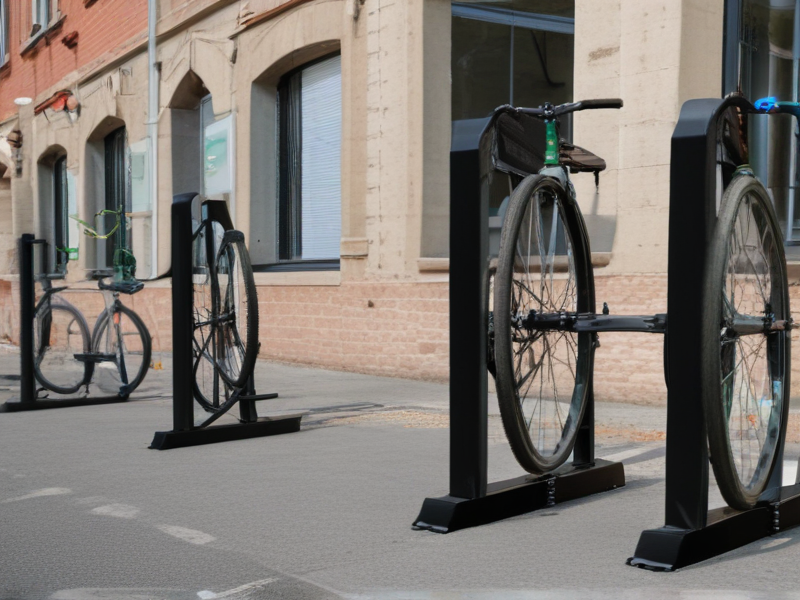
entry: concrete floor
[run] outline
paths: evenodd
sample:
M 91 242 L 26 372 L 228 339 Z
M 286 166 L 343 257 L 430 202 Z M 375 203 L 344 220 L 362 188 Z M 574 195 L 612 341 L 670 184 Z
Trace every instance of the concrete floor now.
M 623 461 L 628 482 L 624 488 L 481 527 L 440 535 L 410 528 L 424 498 L 448 493 L 448 389 L 445 385 L 258 363 L 257 391 L 278 391 L 281 398 L 260 404 L 260 413 L 307 410 L 300 433 L 160 452 L 147 449 L 155 431 L 171 427 L 171 378 L 167 356 L 164 371 L 151 371 L 133 400 L 125 404 L 0 414 L 0 599 L 47 598 L 62 600 L 264 598 L 481 599 L 660 598 L 800 598 L 796 565 L 800 556 L 800 530 L 788 531 L 676 573 L 654 573 L 625 566 L 643 529 L 663 525 L 665 409 L 619 404 L 598 404 L 598 456 Z M 502 433 L 496 402 L 492 396 L 489 423 L 490 481 L 521 475 Z M 0 374 L 18 374 L 18 355 L 0 353 Z M 15 394 L 18 382 L 0 378 L 0 402 Z M 711 489 L 712 505 L 722 505 L 717 491 Z

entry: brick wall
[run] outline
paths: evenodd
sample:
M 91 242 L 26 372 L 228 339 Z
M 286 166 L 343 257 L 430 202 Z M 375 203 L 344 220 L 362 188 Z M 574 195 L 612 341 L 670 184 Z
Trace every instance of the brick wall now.
M 29 0 L 9 1 L 9 45 L 10 63 L 0 74 L 0 121 L 18 111 L 12 100 L 24 96 L 42 100 L 36 97 L 61 81 L 72 72 L 97 60 L 144 33 L 147 27 L 147 2 L 143 0 L 99 0 L 87 8 L 82 0 L 58 0 L 58 7 L 64 19 L 60 29 L 47 36 L 49 40 L 41 40 L 34 49 L 21 55 L 22 44 L 28 40 L 32 25 L 31 4 Z M 76 48 L 70 49 L 61 42 L 62 38 L 76 30 L 79 35 Z
M 356 283 L 337 286 L 259 287 L 261 358 L 338 370 L 446 382 L 449 376 L 448 331 L 448 285 L 444 283 Z M 601 335 L 601 345 L 595 356 L 595 395 L 598 401 L 620 401 L 663 406 L 667 400 L 663 371 L 663 336 L 654 334 L 607 333 Z M 612 314 L 652 314 L 666 311 L 666 276 L 607 276 L 596 279 L 598 306 L 607 301 Z M 154 356 L 171 349 L 171 289 L 151 286 L 131 298 L 123 296 L 123 301 L 140 315 L 153 335 Z M 18 285 L 0 281 L 0 336 L 18 342 Z M 68 299 L 83 310 L 91 328 L 103 305 L 100 293 L 68 293 Z M 800 360 L 794 359 L 793 365 L 794 397 L 800 396 Z M 791 293 L 794 314 L 800 314 L 800 286 L 792 286 Z M 796 330 L 793 336 L 795 356 L 800 356 L 800 335 Z

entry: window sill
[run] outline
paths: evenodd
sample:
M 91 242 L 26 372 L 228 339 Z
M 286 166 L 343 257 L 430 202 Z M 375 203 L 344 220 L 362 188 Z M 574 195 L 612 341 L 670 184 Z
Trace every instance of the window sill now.
M 338 271 L 297 271 L 275 272 L 260 272 L 254 273 L 255 284 L 258 286 L 337 286 L 341 285 L 341 273 Z
M 420 258 L 417 262 L 419 272 L 423 273 L 434 272 L 449 272 L 449 258 Z M 612 252 L 592 252 L 592 266 L 595 268 L 600 268 L 608 266 L 612 257 Z M 496 259 L 492 259 L 492 265 L 496 264 Z M 797 265 L 800 267 L 800 263 Z
M 36 50 L 43 40 L 47 46 L 51 43 L 56 34 L 59 33 L 66 18 L 66 14 L 61 14 L 58 18 L 51 21 L 47 27 L 37 32 L 34 36 L 23 42 L 19 54 L 23 56 Z

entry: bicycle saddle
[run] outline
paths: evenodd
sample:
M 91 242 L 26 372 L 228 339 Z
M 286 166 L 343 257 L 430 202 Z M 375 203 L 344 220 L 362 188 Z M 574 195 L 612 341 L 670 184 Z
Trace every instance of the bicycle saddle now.
M 105 284 L 104 281 L 105 277 L 98 279 L 98 285 L 99 289 L 131 295 L 136 293 L 143 289 L 144 283 L 140 281 L 136 280 L 113 282 L 109 284 Z
M 571 173 L 584 172 L 593 172 L 598 173 L 606 169 L 606 161 L 590 151 L 567 142 L 562 141 L 559 148 L 559 158 L 562 165 L 569 167 Z

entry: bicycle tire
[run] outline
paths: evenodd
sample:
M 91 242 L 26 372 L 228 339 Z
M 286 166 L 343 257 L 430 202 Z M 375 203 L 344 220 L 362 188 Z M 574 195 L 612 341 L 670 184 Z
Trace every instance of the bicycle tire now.
M 522 324 L 532 309 L 541 313 L 594 312 L 594 285 L 588 239 L 580 210 L 557 180 L 541 175 L 530 175 L 512 193 L 502 229 L 495 286 L 494 313 L 494 333 L 497 394 L 503 425 L 512 450 L 520 465 L 532 474 L 553 471 L 566 461 L 572 451 L 587 404 L 594 358 L 595 334 L 548 330 Z M 564 270 L 565 275 L 556 273 L 557 268 Z M 523 374 L 523 365 L 531 370 Z
M 257 293 L 251 264 L 244 240 L 244 234 L 235 230 L 225 232 L 222 243 L 216 258 L 216 274 L 220 296 L 219 309 L 220 313 L 218 334 L 222 352 L 217 355 L 217 364 L 221 376 L 231 387 L 242 387 L 253 372 L 259 349 L 258 344 L 258 310 Z
M 87 323 L 80 311 L 68 303 L 54 302 L 48 299 L 42 302 L 36 309 L 33 322 L 34 350 L 34 376 L 44 388 L 59 394 L 71 394 L 77 392 L 82 386 L 90 381 L 94 366 L 88 362 L 80 362 L 74 359 L 75 353 L 88 353 L 90 349 L 90 337 Z M 80 341 L 76 343 L 70 340 L 71 335 L 80 334 Z M 63 343 L 62 333 L 66 333 L 66 343 Z M 48 342 L 43 348 L 42 341 L 46 337 Z M 58 346 L 52 343 L 54 336 Z M 77 326 L 77 331 L 72 329 L 73 324 Z
M 98 363 L 95 369 L 95 381 L 102 390 L 111 392 L 115 389 L 121 396 L 126 396 L 133 392 L 144 380 L 150 365 L 152 353 L 152 339 L 146 326 L 137 313 L 122 304 L 112 310 L 113 315 L 119 313 L 129 319 L 134 331 L 121 333 L 125 336 L 131 336 L 135 332 L 141 341 L 128 346 L 126 341 L 122 351 L 122 356 L 114 362 L 117 376 L 105 372 L 104 363 Z M 106 335 L 110 313 L 108 309 L 100 313 L 93 329 L 92 338 L 92 350 L 96 353 L 103 351 L 109 354 L 117 354 L 118 345 L 114 335 Z M 126 371 L 127 385 L 123 379 L 121 369 L 122 364 L 126 364 Z M 142 357 L 134 361 L 129 357 L 138 356 Z M 120 327 L 125 328 L 120 317 Z M 135 371 L 135 376 L 131 376 L 131 371 Z M 125 359 L 126 354 L 129 358 Z
M 724 193 L 714 234 L 709 249 L 704 285 L 701 349 L 702 388 L 701 392 L 711 463 L 722 496 L 731 507 L 742 510 L 753 507 L 767 484 L 775 465 L 780 439 L 785 430 L 790 389 L 790 333 L 787 329 L 746 334 L 737 333 L 734 319 L 786 321 L 790 314 L 788 284 L 782 238 L 776 215 L 766 191 L 758 180 L 748 175 L 736 176 Z

